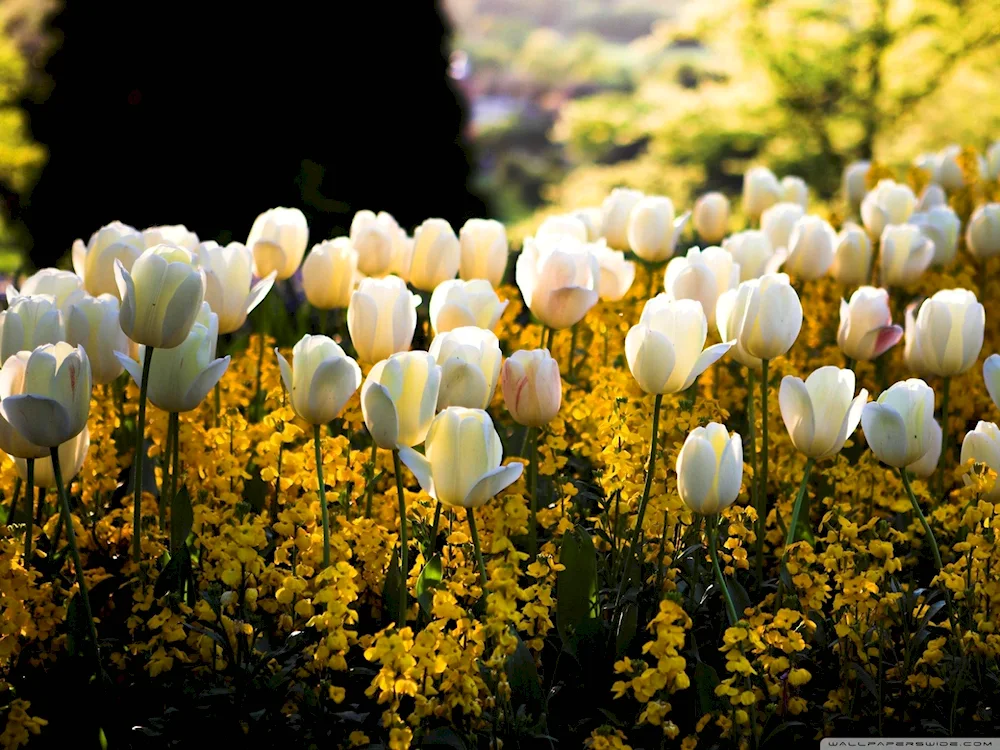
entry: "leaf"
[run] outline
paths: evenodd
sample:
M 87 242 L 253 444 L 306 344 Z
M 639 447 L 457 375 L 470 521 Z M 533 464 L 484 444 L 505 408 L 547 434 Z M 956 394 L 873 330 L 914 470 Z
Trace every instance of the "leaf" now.
M 873 678 L 867 672 L 862 665 L 856 662 L 850 662 L 847 666 L 855 672 L 857 676 L 864 686 L 875 699 L 878 700 L 878 691 Z
M 170 532 L 171 541 L 170 548 L 174 552 L 186 546 L 186 541 L 192 530 L 194 518 L 190 495 L 186 486 L 182 486 L 173 497 L 171 505 Z
M 422 611 L 430 617 L 432 611 L 433 593 L 442 580 L 442 564 L 440 554 L 436 553 L 425 564 L 418 577 L 416 585 L 416 591 L 418 602 Z
M 251 476 L 244 484 L 243 499 L 252 510 L 258 514 L 263 511 L 267 498 L 269 488 L 267 483 L 263 481 L 260 475 L 260 468 L 255 466 L 251 472 Z
M 788 731 L 795 728 L 803 728 L 808 726 L 804 722 L 798 721 L 786 721 L 781 722 L 762 742 L 761 745 L 765 746 L 777 737 L 782 736 Z M 782 747 L 786 747 L 792 744 L 792 738 L 783 738 L 782 742 L 780 743 Z M 805 744 L 800 740 L 795 745 Z
M 619 660 L 626 655 L 637 631 L 638 617 L 638 606 L 634 603 L 627 603 L 624 608 L 620 617 L 616 634 L 616 653 Z
M 730 579 L 725 579 L 733 600 L 738 618 L 743 618 L 745 610 L 752 607 L 751 600 L 743 586 L 739 582 L 735 577 Z
M 466 745 L 462 739 L 455 730 L 449 727 L 443 726 L 435 729 L 425 735 L 419 747 L 442 747 L 453 748 L 456 750 L 466 750 Z
M 535 725 L 540 724 L 544 714 L 544 698 L 542 688 L 536 666 L 530 651 L 520 638 L 516 631 L 511 628 L 511 633 L 517 640 L 517 645 L 513 654 L 509 656 L 504 666 L 511 692 L 510 700 L 512 705 L 516 710 L 523 706 L 527 714 Z
M 385 622 L 395 620 L 396 604 L 399 600 L 399 592 L 402 585 L 402 580 L 398 556 L 398 549 L 394 549 L 385 578 L 382 594 L 383 610 L 382 617 Z
M 565 568 L 557 573 L 557 628 L 563 643 L 573 649 L 575 632 L 587 621 L 596 618 L 598 607 L 597 555 L 591 538 L 585 529 L 578 525 L 562 539 L 559 562 Z
M 695 666 L 694 675 L 694 680 L 699 703 L 699 713 L 704 714 L 713 711 L 717 705 L 717 698 L 714 691 L 719 682 L 718 674 L 714 668 L 704 662 L 698 661 Z
M 154 589 L 154 595 L 158 598 L 170 592 L 182 592 L 185 584 L 191 576 L 191 563 L 190 552 L 187 546 L 182 546 L 170 558 L 157 580 Z

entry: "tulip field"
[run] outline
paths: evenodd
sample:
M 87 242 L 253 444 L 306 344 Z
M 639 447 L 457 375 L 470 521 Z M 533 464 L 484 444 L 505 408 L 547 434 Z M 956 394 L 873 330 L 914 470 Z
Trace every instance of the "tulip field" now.
M 1000 539 L 1000 429 L 1000 183 L 979 154 L 945 150 L 948 190 L 935 181 L 941 168 L 852 163 L 837 198 L 818 203 L 804 181 L 757 166 L 746 172 L 742 195 L 703 194 L 688 210 L 668 198 L 617 187 L 601 205 L 547 218 L 515 248 L 500 222 L 473 218 L 456 232 L 444 219 L 428 219 L 411 234 L 385 212 L 358 211 L 347 237 L 313 238 L 298 208 L 261 213 L 244 242 L 220 246 L 179 225 L 138 229 L 114 221 L 72 247 L 72 270 L 45 269 L 9 284 L 0 324 L 0 547 L 2 747 L 203 747 L 223 739 L 246 747 L 653 748 L 776 748 L 814 744 L 822 737 L 1000 737 Z

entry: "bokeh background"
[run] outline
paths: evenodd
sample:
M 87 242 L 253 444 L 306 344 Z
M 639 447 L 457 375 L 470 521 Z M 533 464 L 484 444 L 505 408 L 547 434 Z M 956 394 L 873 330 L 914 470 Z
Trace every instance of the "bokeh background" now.
M 951 143 L 982 149 L 1000 133 L 1000 4 L 987 0 L 459 0 L 358 3 L 287 2 L 265 15 L 230 1 L 163 3 L 0 0 L 0 270 L 51 265 L 65 258 L 72 242 L 115 218 L 136 226 L 182 222 L 205 239 L 243 240 L 256 214 L 274 205 L 296 205 L 308 215 L 313 240 L 345 233 L 356 209 L 388 210 L 408 229 L 429 216 L 442 216 L 458 226 L 470 216 L 494 216 L 511 224 L 514 243 L 547 212 L 597 204 L 612 187 L 623 184 L 670 196 L 682 208 L 704 189 L 738 192 L 742 172 L 754 161 L 806 179 L 820 200 L 836 194 L 843 165 L 858 157 L 896 166 Z

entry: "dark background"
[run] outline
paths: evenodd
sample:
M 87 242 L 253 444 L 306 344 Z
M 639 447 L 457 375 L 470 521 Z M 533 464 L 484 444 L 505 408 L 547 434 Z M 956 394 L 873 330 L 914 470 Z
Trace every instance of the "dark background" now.
M 54 85 L 46 100 L 28 106 L 32 135 L 49 149 L 49 160 L 21 215 L 33 239 L 32 262 L 37 268 L 55 264 L 78 236 L 85 240 L 100 226 L 117 218 L 140 229 L 152 224 L 184 223 L 203 239 L 244 241 L 256 215 L 276 205 L 299 206 L 310 220 L 310 243 L 345 232 L 356 209 L 388 210 L 408 230 L 430 216 L 443 216 L 457 228 L 467 218 L 488 213 L 482 199 L 469 192 L 470 153 L 463 135 L 464 109 L 447 75 L 449 33 L 437 3 L 427 0 L 380 2 L 280 2 L 259 8 L 253 4 L 221 1 L 138 2 L 69 0 L 52 22 L 64 40 L 46 67 Z

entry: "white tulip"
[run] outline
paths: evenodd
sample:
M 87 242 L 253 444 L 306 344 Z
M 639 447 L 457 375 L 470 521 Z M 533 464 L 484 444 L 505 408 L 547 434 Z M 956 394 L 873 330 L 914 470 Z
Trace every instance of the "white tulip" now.
M 863 387 L 855 397 L 855 373 L 849 369 L 842 369 L 835 366 L 823 366 L 811 373 L 805 381 L 793 376 L 786 376 L 782 379 L 779 392 L 779 403 L 781 415 L 795 449 L 812 459 L 821 460 L 839 453 L 860 422 L 862 410 L 868 399 L 868 392 Z
M 899 341 L 904 333 L 902 327 L 892 324 L 888 293 L 885 289 L 863 286 L 855 290 L 848 302 L 841 299 L 840 312 L 840 321 L 837 333 L 837 344 L 846 356 L 857 361 L 871 361 L 880 356 Z
M 740 281 L 747 281 L 761 276 L 768 273 L 776 273 L 787 257 L 787 251 L 783 248 L 776 250 L 765 233 L 759 230 L 748 230 L 731 235 L 723 241 L 722 247 L 729 252 L 740 267 Z
M 964 465 L 970 460 L 980 464 L 984 464 L 995 473 L 1000 473 L 1000 430 L 994 422 L 979 421 L 974 431 L 970 431 L 966 434 L 961 447 L 960 462 Z M 994 502 L 1000 498 L 1000 485 L 994 477 L 990 483 L 990 487 L 986 496 L 987 500 Z M 969 482 L 967 475 L 964 481 Z
M 631 261 L 626 260 L 623 252 L 609 249 L 604 241 L 600 241 L 590 244 L 591 251 L 597 260 L 600 270 L 598 289 L 600 299 L 611 301 L 622 300 L 634 282 L 636 271 L 635 264 Z
M 219 317 L 219 330 L 223 333 L 233 333 L 243 326 L 250 312 L 257 307 L 271 290 L 276 274 L 275 270 L 253 284 L 253 256 L 246 246 L 238 242 L 231 242 L 224 247 L 213 241 L 199 243 L 196 250 L 199 265 L 206 273 L 205 301 Z
M 781 202 L 795 203 L 799 205 L 805 210 L 808 206 L 809 193 L 807 184 L 802 178 L 795 176 L 785 176 L 781 181 L 782 194 L 781 198 Z
M 1000 410 L 1000 354 L 992 354 L 984 361 L 983 370 L 983 376 L 986 388 L 989 395 L 995 406 Z
M 972 291 L 960 289 L 940 290 L 920 305 L 913 330 L 911 357 L 923 363 L 921 370 L 942 377 L 950 377 L 966 371 L 976 363 L 983 344 L 985 323 L 985 310 Z
M 472 326 L 465 326 L 440 334 L 434 338 L 429 348 L 429 352 L 441 368 L 441 381 L 436 409 L 441 410 L 451 406 L 459 406 L 478 409 L 486 409 L 492 401 L 499 379 L 502 355 L 498 338 L 492 331 Z
M 509 251 L 506 230 L 501 222 L 490 219 L 470 219 L 461 228 L 459 236 L 460 254 L 459 275 L 462 280 L 487 279 L 495 288 L 502 284 L 507 265 Z
M 782 187 L 774 173 L 762 166 L 756 166 L 745 172 L 743 181 L 742 198 L 744 212 L 751 221 L 756 221 L 761 218 L 764 211 L 781 200 L 783 192 Z
M 85 290 L 94 297 L 104 293 L 119 294 L 115 278 L 114 263 L 118 259 L 127 271 L 130 271 L 134 262 L 145 249 L 145 245 L 142 234 L 133 227 L 115 221 L 96 231 L 86 245 L 79 239 L 75 240 L 72 247 L 72 259 L 74 270 L 83 280 Z
M 31 351 L 44 344 L 55 344 L 64 338 L 64 320 L 53 296 L 45 295 L 16 297 L 7 310 L 0 313 L 0 361 L 4 362 L 11 356 L 22 350 Z
M 199 244 L 199 239 L 196 233 L 189 230 L 182 224 L 176 225 L 163 225 L 146 228 L 142 232 L 145 250 L 160 244 L 171 244 L 180 246 L 193 252 Z
M 879 266 L 881 283 L 886 286 L 907 286 L 915 282 L 928 268 L 934 257 L 935 244 L 916 226 L 908 224 L 888 224 L 883 230 L 880 241 Z
M 47 295 L 53 298 L 62 315 L 64 320 L 73 304 L 86 296 L 82 280 L 76 273 L 69 271 L 64 271 L 53 268 L 46 268 L 35 273 L 24 282 L 19 290 L 12 285 L 8 285 L 6 292 L 8 304 L 12 303 L 21 296 L 30 296 Z
M 743 477 L 743 450 L 741 436 L 736 432 L 730 434 L 724 425 L 713 422 L 704 427 L 698 426 L 687 436 L 677 457 L 676 468 L 678 493 L 687 507 L 698 514 L 707 515 L 718 513 L 733 503 L 738 496 Z
M 568 328 L 579 322 L 599 299 L 600 265 L 589 247 L 566 235 L 555 235 L 542 238 L 526 238 L 516 265 L 516 281 L 526 305 L 543 324 L 557 330 Z
M 498 323 L 509 302 L 501 300 L 490 282 L 484 279 L 467 280 L 455 279 L 443 282 L 435 288 L 429 303 L 429 316 L 432 329 L 436 335 L 462 326 L 472 326 L 492 330 Z
M 414 233 L 414 242 L 408 279 L 413 286 L 422 291 L 431 292 L 438 284 L 455 277 L 459 270 L 461 258 L 460 242 L 449 223 L 443 219 L 432 218 L 424 221 Z
M 965 177 L 959 162 L 959 158 L 961 154 L 961 147 L 953 144 L 940 151 L 935 157 L 933 164 L 933 182 L 940 184 L 946 191 L 955 191 L 965 186 Z
M 857 211 L 867 191 L 867 176 L 870 169 L 870 161 L 856 161 L 846 166 L 843 175 L 843 192 L 852 211 Z
M 513 420 L 518 424 L 530 427 L 541 427 L 556 417 L 561 406 L 562 387 L 558 363 L 546 349 L 516 351 L 504 361 L 501 372 L 501 384 L 505 405 Z
M 402 279 L 394 276 L 388 276 L 379 279 L 364 278 L 352 295 L 347 314 L 348 328 L 352 342 L 362 362 L 376 362 L 398 352 L 408 350 L 416 328 L 417 318 L 416 309 L 422 300 L 419 296 L 411 293 Z
M 977 207 L 970 218 L 966 233 L 966 244 L 971 254 L 978 259 L 990 258 L 1000 254 L 1000 203 L 989 203 Z
M 590 242 L 590 231 L 588 225 L 582 217 L 572 214 L 559 214 L 545 218 L 539 226 L 535 233 L 535 237 L 543 237 L 551 235 L 569 235 L 581 242 Z
M 339 416 L 347 403 L 362 383 L 362 372 L 356 361 L 347 355 L 339 345 L 326 336 L 306 334 L 293 348 L 291 365 L 275 348 L 284 387 L 289 394 L 292 407 L 296 414 L 314 426 L 328 423 Z
M 121 328 L 119 320 L 120 301 L 114 295 L 103 294 L 98 297 L 85 297 L 74 304 L 68 315 L 66 329 L 66 340 L 73 346 L 82 346 L 87 353 L 90 363 L 94 382 L 101 385 L 113 382 L 121 373 L 123 368 L 115 353 L 130 354 L 130 341 Z
M 368 209 L 355 212 L 348 236 L 358 255 L 358 268 L 365 276 L 380 276 L 388 272 L 392 260 L 395 235 L 398 226 L 392 216 L 386 213 L 377 215 Z
M 943 436 L 942 428 L 936 420 L 931 419 L 931 429 L 927 452 L 918 460 L 906 466 L 906 471 L 917 477 L 925 479 L 929 477 L 934 473 L 938 466 L 942 448 Z
M 730 203 L 726 196 L 718 192 L 710 192 L 700 196 L 695 203 L 692 214 L 692 219 L 695 230 L 702 241 L 709 244 L 716 244 L 722 241 L 727 234 L 730 215 Z
M 961 221 L 953 209 L 947 206 L 937 206 L 927 211 L 912 214 L 908 223 L 918 226 L 923 234 L 934 243 L 933 264 L 939 266 L 947 265 L 955 258 L 961 226 Z
M 872 259 L 872 245 L 867 233 L 859 226 L 851 222 L 846 222 L 837 237 L 833 262 L 830 268 L 830 273 L 838 283 L 847 286 L 855 286 L 867 282 Z
M 262 279 L 274 271 L 277 280 L 284 280 L 294 275 L 302 260 L 308 244 L 309 234 L 306 216 L 297 208 L 276 207 L 268 210 L 259 215 L 252 225 L 246 244 L 254 259 L 254 274 Z
M 771 360 L 786 354 L 798 337 L 802 321 L 802 308 L 797 294 L 790 284 L 787 274 L 766 274 L 758 279 L 742 282 L 737 289 L 732 315 L 737 315 L 739 322 L 738 330 L 728 331 L 749 355 L 761 359 Z
M 86 427 L 75 437 L 65 442 L 59 446 L 59 454 L 60 472 L 64 482 L 70 482 L 81 470 L 86 459 L 90 445 L 89 429 Z M 33 475 L 34 486 L 49 489 L 58 489 L 50 452 L 47 448 L 45 456 L 35 459 Z M 23 458 L 15 457 L 14 462 L 16 471 L 23 481 L 27 481 L 27 461 Z
M 662 196 L 648 196 L 640 199 L 635 205 L 628 218 L 627 231 L 627 244 L 638 257 L 649 263 L 660 263 L 666 261 L 672 255 L 690 215 L 686 213 L 675 219 L 674 207 L 670 199 Z M 609 238 L 608 243 L 616 249 L 626 249 L 619 246 Z M 607 238 L 607 226 L 604 234 Z
M 740 278 L 740 266 L 728 251 L 718 247 L 708 247 L 703 250 L 693 246 L 684 257 L 676 257 L 668 263 L 664 277 L 664 291 L 675 299 L 692 299 L 700 303 L 710 326 L 716 325 L 716 308 L 719 297 L 725 292 L 738 286 Z
M 806 280 L 813 280 L 822 277 L 829 269 L 833 262 L 837 245 L 837 235 L 829 223 L 817 216 L 808 215 L 800 218 L 793 226 L 788 245 L 788 255 L 783 268 L 791 274 Z
M 909 186 L 887 179 L 879 180 L 876 187 L 865 196 L 861 204 L 860 210 L 863 223 L 870 236 L 874 239 L 881 236 L 886 226 L 904 224 L 913 212 L 916 204 L 916 198 Z
M 876 457 L 886 464 L 898 468 L 909 466 L 923 457 L 931 449 L 933 436 L 934 391 L 921 379 L 910 379 L 895 383 L 879 395 L 878 399 L 865 405 L 861 419 L 865 438 Z
M 987 181 L 996 181 L 1000 175 L 1000 140 L 994 142 L 987 148 L 985 158 L 986 167 L 982 174 Z
M 601 207 L 602 216 L 601 225 L 601 231 L 609 246 L 614 249 L 623 250 L 629 249 L 631 239 L 629 235 L 631 222 L 630 217 L 632 211 L 644 197 L 641 191 L 624 188 L 615 188 L 604 200 Z M 672 204 L 670 204 L 671 222 L 673 210 Z
M 376 445 L 385 449 L 414 446 L 424 441 L 435 413 L 441 379 L 441 369 L 429 352 L 411 351 L 395 354 L 377 363 L 369 373 L 361 389 L 361 403 L 365 423 Z
M 926 212 L 937 206 L 948 206 L 947 196 L 942 187 L 933 182 L 928 184 L 922 192 L 915 208 L 915 212 Z
M 768 238 L 773 248 L 788 248 L 792 231 L 795 225 L 805 214 L 804 209 L 797 203 L 780 202 L 773 205 L 766 209 L 761 216 L 761 229 Z
M 321 242 L 313 246 L 303 263 L 302 282 L 306 298 L 313 307 L 324 310 L 347 308 L 359 277 L 358 270 L 358 254 L 348 238 L 340 237 L 335 239 Z

